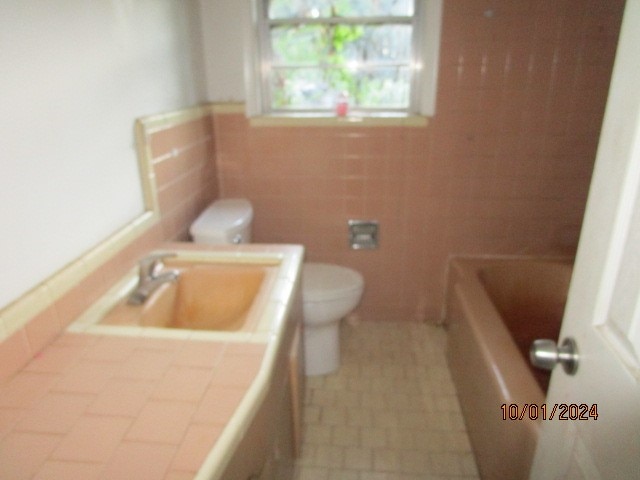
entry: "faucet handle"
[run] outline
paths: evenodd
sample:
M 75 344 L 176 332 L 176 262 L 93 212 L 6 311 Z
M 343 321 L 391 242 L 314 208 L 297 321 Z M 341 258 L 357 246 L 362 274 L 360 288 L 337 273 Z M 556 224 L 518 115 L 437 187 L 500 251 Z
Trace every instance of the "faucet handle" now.
M 157 269 L 162 267 L 162 262 L 165 258 L 169 258 L 177 256 L 177 253 L 164 252 L 160 252 L 146 256 L 139 261 L 139 267 L 140 279 L 148 278 L 152 278 L 155 274 Z

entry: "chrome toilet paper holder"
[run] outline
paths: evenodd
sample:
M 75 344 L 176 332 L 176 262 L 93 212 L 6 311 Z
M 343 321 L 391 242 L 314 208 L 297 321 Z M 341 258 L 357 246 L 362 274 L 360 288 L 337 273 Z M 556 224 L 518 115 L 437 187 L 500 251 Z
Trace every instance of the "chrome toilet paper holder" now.
M 349 236 L 349 244 L 352 249 L 374 249 L 378 248 L 378 221 L 374 220 L 348 220 Z

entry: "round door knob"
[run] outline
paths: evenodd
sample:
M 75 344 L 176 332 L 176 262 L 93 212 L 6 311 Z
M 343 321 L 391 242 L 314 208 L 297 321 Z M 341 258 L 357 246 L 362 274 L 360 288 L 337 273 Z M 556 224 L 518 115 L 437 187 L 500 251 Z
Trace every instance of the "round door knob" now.
M 554 340 L 546 339 L 538 339 L 533 342 L 530 348 L 530 360 L 533 365 L 541 369 L 552 370 L 557 363 L 561 363 L 564 370 L 567 374 L 572 375 L 576 373 L 578 366 L 578 355 L 577 346 L 575 340 L 571 338 L 566 338 L 559 348 Z

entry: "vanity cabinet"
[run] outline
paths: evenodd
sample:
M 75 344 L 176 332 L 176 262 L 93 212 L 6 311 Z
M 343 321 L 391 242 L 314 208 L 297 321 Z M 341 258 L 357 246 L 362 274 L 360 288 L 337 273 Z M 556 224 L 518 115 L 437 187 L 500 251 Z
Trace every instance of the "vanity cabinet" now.
M 297 288 L 289 319 L 282 335 L 268 389 L 264 398 L 242 439 L 236 448 L 221 478 L 225 480 L 287 480 L 293 478 L 295 457 L 299 453 L 301 444 L 302 409 L 304 390 L 304 362 L 302 338 L 302 308 L 300 292 Z

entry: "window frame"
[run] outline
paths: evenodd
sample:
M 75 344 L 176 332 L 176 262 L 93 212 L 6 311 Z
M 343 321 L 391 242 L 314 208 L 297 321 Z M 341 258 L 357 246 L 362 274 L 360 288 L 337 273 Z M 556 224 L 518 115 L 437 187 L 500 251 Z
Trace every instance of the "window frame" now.
M 376 17 L 374 21 L 394 20 L 386 23 L 399 23 L 397 19 L 404 19 L 404 23 L 413 26 L 409 107 L 405 108 L 371 109 L 357 109 L 349 114 L 358 117 L 405 117 L 419 115 L 432 117 L 435 113 L 435 105 L 442 13 L 442 0 L 415 0 L 415 8 L 413 17 Z M 259 116 L 280 117 L 332 117 L 336 115 L 332 109 L 271 109 L 269 77 L 272 57 L 270 35 L 271 24 L 305 23 L 304 21 L 268 20 L 268 0 L 251 0 L 251 19 L 245 45 L 245 88 L 247 97 L 246 110 L 249 117 Z M 343 18 L 337 19 L 314 19 L 306 23 L 346 23 L 363 24 L 358 16 L 356 19 Z M 410 23 L 405 20 L 411 18 Z

